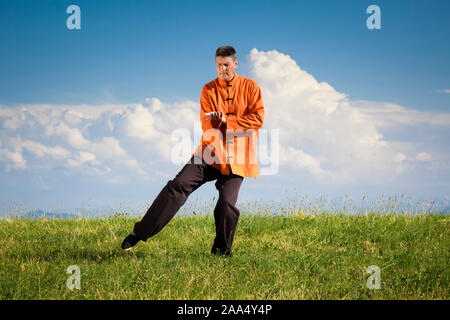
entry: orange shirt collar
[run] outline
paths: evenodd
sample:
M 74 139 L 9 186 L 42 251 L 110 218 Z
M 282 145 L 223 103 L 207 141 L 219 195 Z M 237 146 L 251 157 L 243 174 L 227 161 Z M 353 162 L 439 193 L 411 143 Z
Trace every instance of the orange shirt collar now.
M 217 77 L 218 82 L 221 87 L 233 86 L 236 82 L 236 81 L 239 76 L 236 72 L 234 76 L 234 77 L 231 81 L 227 83 L 225 80 L 218 78 Z

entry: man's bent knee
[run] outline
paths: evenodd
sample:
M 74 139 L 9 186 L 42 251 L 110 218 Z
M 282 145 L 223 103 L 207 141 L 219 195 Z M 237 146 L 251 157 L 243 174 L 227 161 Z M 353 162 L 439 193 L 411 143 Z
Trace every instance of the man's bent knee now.
M 186 189 L 183 183 L 179 178 L 176 178 L 167 182 L 167 187 L 170 193 L 182 193 L 186 192 Z

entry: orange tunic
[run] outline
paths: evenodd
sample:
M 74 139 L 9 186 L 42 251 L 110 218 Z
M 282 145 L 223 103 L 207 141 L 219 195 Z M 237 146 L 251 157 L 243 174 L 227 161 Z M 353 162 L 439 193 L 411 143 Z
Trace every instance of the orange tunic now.
M 234 78 L 228 84 L 224 79 L 217 78 L 203 86 L 200 99 L 201 108 L 200 113 L 200 118 L 202 125 L 203 133 L 200 144 L 193 154 L 202 158 L 225 175 L 232 173 L 244 177 L 259 177 L 259 168 L 257 156 L 257 149 L 258 129 L 263 125 L 264 117 L 264 107 L 260 88 L 254 80 L 235 74 Z M 226 122 L 213 120 L 205 116 L 206 112 L 220 111 L 226 114 Z

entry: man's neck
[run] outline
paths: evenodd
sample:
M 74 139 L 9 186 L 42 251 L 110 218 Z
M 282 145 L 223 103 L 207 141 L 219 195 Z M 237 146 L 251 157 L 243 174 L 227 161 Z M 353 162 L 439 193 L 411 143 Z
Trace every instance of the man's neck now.
M 234 77 L 235 79 L 236 73 L 234 73 L 232 78 L 231 79 L 227 81 L 228 80 L 225 80 L 228 85 L 232 80 L 233 82 Z

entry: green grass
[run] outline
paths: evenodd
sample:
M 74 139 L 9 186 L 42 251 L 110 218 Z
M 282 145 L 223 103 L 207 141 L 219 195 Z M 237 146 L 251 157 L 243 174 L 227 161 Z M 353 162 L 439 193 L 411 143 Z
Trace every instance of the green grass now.
M 443 214 L 410 216 L 402 215 L 344 215 L 336 214 L 281 216 L 260 216 L 241 214 L 233 247 L 235 251 L 233 258 L 214 257 L 209 253 L 214 237 L 214 220 L 212 216 L 176 217 L 158 234 L 146 243 L 140 242 L 132 251 L 124 252 L 119 249 L 122 240 L 131 230 L 137 218 L 119 217 L 96 219 L 20 219 L 0 220 L 0 299 L 448 299 L 449 275 L 449 218 Z M 381 289 L 375 290 L 366 288 L 367 268 L 372 264 L 381 268 Z M 69 276 L 66 271 L 70 265 L 78 265 L 81 271 L 81 289 L 68 290 L 66 283 Z

